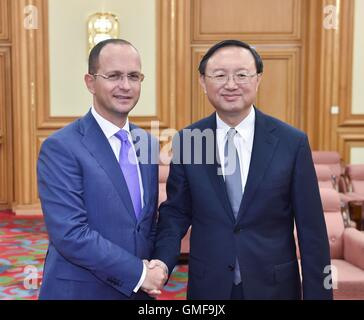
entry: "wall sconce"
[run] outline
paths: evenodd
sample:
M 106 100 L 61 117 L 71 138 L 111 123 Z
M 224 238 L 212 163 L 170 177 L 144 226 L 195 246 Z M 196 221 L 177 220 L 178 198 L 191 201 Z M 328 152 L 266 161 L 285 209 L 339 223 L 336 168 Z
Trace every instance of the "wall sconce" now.
M 119 38 L 119 23 L 118 18 L 116 15 L 109 13 L 96 13 L 89 17 L 88 22 L 88 53 L 95 45 L 101 41 L 108 39 L 115 38 Z

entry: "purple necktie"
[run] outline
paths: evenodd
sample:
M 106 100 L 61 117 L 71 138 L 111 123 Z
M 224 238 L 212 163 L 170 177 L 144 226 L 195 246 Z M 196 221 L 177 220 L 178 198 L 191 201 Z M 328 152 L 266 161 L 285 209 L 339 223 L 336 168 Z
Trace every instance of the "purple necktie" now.
M 119 163 L 128 187 L 129 193 L 132 200 L 135 213 L 137 219 L 139 219 L 141 211 L 141 194 L 139 182 L 138 171 L 137 165 L 135 162 L 135 157 L 132 152 L 131 148 L 131 144 L 128 139 L 128 132 L 122 129 L 114 135 L 121 141 L 121 146 L 119 156 Z M 129 158 L 129 151 L 130 153 L 130 161 Z

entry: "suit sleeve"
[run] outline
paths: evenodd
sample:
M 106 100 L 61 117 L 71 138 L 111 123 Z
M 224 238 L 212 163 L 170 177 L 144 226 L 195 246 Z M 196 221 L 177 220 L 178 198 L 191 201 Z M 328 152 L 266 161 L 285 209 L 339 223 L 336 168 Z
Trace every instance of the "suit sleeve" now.
M 332 288 L 324 288 L 325 278 L 329 275 L 324 273 L 325 267 L 330 265 L 330 253 L 326 226 L 320 196 L 317 179 L 312 159 L 312 154 L 309 145 L 307 137 L 303 136 L 297 152 L 296 161 L 294 170 L 292 192 L 293 205 L 301 258 L 303 289 L 303 299 L 332 299 Z
M 189 186 L 184 167 L 182 163 L 183 155 L 182 156 L 180 145 L 183 145 L 180 139 L 180 135 L 178 133 L 173 140 L 173 159 L 170 165 L 170 170 L 167 182 L 167 200 L 160 205 L 159 210 L 159 215 L 157 229 L 157 237 L 153 257 L 162 261 L 167 265 L 170 274 L 177 263 L 180 255 L 181 241 L 191 224 L 191 199 Z
M 42 145 L 37 165 L 39 193 L 50 242 L 64 258 L 74 264 L 87 269 L 104 282 L 129 297 L 140 279 L 143 269 L 143 264 L 141 260 L 124 249 L 104 238 L 98 231 L 91 228 L 88 223 L 87 214 L 83 198 L 83 185 L 82 168 L 70 150 L 60 139 L 48 138 Z

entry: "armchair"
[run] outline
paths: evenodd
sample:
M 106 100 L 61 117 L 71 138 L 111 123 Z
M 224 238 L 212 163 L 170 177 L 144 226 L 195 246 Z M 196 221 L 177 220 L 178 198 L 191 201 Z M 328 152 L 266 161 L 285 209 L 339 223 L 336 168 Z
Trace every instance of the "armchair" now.
M 364 233 L 361 232 L 354 228 L 345 228 L 340 210 L 340 197 L 336 190 L 321 187 L 320 191 L 327 229 L 330 247 L 331 262 L 334 269 L 333 275 L 334 295 L 334 299 L 364 299 Z

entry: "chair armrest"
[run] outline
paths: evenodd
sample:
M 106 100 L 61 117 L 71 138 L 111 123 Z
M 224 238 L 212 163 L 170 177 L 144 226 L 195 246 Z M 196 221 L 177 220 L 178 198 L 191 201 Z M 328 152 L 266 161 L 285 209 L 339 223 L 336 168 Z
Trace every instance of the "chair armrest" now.
M 343 235 L 344 253 L 344 260 L 364 270 L 364 234 L 358 230 L 353 228 L 345 228 Z

